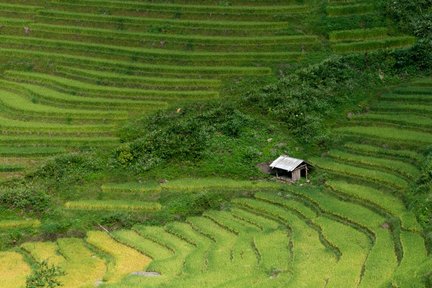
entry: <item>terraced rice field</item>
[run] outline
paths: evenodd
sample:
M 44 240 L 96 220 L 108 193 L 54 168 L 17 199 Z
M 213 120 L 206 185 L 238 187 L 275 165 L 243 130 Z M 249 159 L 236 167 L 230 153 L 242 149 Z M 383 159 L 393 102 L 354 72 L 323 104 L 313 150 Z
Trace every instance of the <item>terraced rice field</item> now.
M 372 51 L 376 50 L 402 48 L 411 46 L 415 42 L 415 38 L 402 35 L 393 35 L 387 26 L 385 20 L 379 15 L 380 11 L 377 1 L 361 0 L 349 0 L 345 1 L 331 0 L 326 8 L 329 30 L 330 30 L 329 37 L 330 45 L 332 50 L 337 53 L 346 53 Z
M 315 165 L 329 172 L 331 176 L 323 188 L 308 185 L 290 186 L 269 183 L 265 186 L 234 180 L 226 181 L 228 189 L 263 189 L 252 198 L 236 198 L 225 211 L 207 211 L 202 216 L 189 218 L 184 222 L 172 222 L 162 227 L 139 225 L 130 230 L 122 230 L 111 233 L 90 231 L 85 239 L 60 239 L 55 242 L 36 242 L 23 244 L 18 252 L 3 252 L 1 271 L 10 271 L 15 278 L 6 278 L 7 287 L 18 287 L 30 270 L 17 267 L 31 267 L 24 260 L 30 261 L 47 259 L 63 268 L 68 273 L 60 278 L 66 287 L 90 287 L 97 284 L 106 287 L 365 287 L 427 287 L 423 277 L 432 271 L 432 259 L 426 250 L 421 227 L 399 197 L 407 189 L 399 186 L 404 182 L 406 187 L 419 173 L 416 167 L 420 159 L 420 150 L 407 149 L 420 144 L 402 146 L 396 139 L 394 143 L 379 138 L 365 139 L 363 144 L 355 142 L 352 133 L 341 127 L 334 130 L 346 138 L 344 149 L 330 151 L 326 158 L 312 160 Z M 107 184 L 101 187 L 104 193 L 159 193 L 167 189 L 192 192 L 196 189 L 222 189 L 219 179 L 183 179 L 160 185 L 153 183 L 135 183 Z M 347 127 L 371 127 L 370 119 L 362 126 L 363 115 L 357 115 Z M 381 182 L 372 175 L 394 175 Z M 391 126 L 403 135 L 406 126 Z M 374 126 L 385 127 L 387 122 L 375 121 Z M 362 171 L 374 171 L 378 174 L 361 174 Z M 336 169 L 342 160 L 346 164 L 340 169 Z M 32 256 L 23 259 L 19 253 Z
M 348 126 L 336 128 L 335 131 L 343 137 L 345 144 L 342 149 L 330 151 L 326 158 L 314 159 L 313 164 L 329 172 L 334 180 L 327 182 L 329 193 L 341 199 L 355 203 L 359 203 L 373 211 L 384 216 L 388 219 L 395 217 L 399 220 L 395 223 L 396 227 L 381 224 L 381 228 L 388 227 L 392 230 L 395 251 L 398 265 L 394 271 L 392 282 L 393 287 L 425 287 L 421 280 L 421 271 L 431 271 L 432 267 L 431 259 L 425 250 L 420 227 L 411 213 L 406 210 L 397 197 L 404 194 L 410 185 L 419 175 L 417 168 L 421 162 L 421 151 L 431 144 L 432 126 L 426 122 L 432 119 L 429 115 L 423 112 L 431 107 L 432 91 L 432 81 L 428 79 L 422 79 L 383 95 L 379 101 L 367 113 L 355 115 Z M 416 259 L 418 269 L 406 264 L 408 259 Z M 422 109 L 401 109 L 400 106 L 414 107 L 420 102 Z M 422 119 L 417 126 L 415 119 Z M 418 98 L 419 93 L 423 96 Z
M 62 268 L 67 273 L 59 279 L 66 287 L 285 287 L 427 287 L 423 277 L 432 270 L 432 260 L 426 249 L 421 227 L 400 199 L 419 174 L 420 151 L 432 142 L 432 119 L 427 113 L 432 107 L 432 79 L 423 79 L 386 94 L 369 113 L 354 116 L 349 124 L 334 130 L 345 139 L 343 147 L 329 151 L 327 157 L 311 159 L 315 166 L 328 172 L 330 176 L 325 187 L 293 186 L 224 179 L 181 179 L 163 184 L 153 183 L 108 183 L 101 187 L 102 199 L 65 202 L 65 208 L 80 211 L 105 211 L 120 210 L 149 213 L 159 210 L 158 198 L 162 192 L 181 193 L 217 189 L 258 191 L 253 198 L 237 198 L 224 211 L 208 211 L 201 215 L 160 226 L 138 225 L 129 230 L 111 232 L 89 231 L 84 239 L 61 238 L 51 242 L 28 242 L 13 251 L 0 252 L 0 274 L 4 288 L 25 287 L 25 281 L 36 261 L 45 260 Z M 213 1 L 126 1 L 106 0 L 48 1 L 0 1 L 0 58 L 5 64 L 0 81 L 0 125 L 3 133 L 0 137 L 1 177 L 14 177 L 50 156 L 89 146 L 111 146 L 118 142 L 116 131 L 123 121 L 139 113 L 149 113 L 183 101 L 219 98 L 220 88 L 227 79 L 244 76 L 264 76 L 273 73 L 279 62 L 299 61 L 323 48 L 319 37 L 302 32 L 301 19 L 317 9 L 313 1 L 231 0 L 232 6 L 214 5 Z M 383 23 L 375 19 L 376 7 L 369 1 L 333 1 L 327 7 L 327 17 L 333 19 L 334 30 L 330 35 L 331 48 L 337 53 L 404 47 L 413 43 L 410 37 L 391 36 Z M 38 220 L 0 221 L 0 229 L 39 226 Z M 125 197 L 139 197 L 139 201 L 125 202 Z
M 395 287 L 425 287 L 421 279 L 411 275 L 422 275 L 431 269 L 432 261 L 427 254 L 419 225 L 397 197 L 377 188 L 351 183 L 346 179 L 330 181 L 328 190 L 309 188 L 280 186 L 279 192 L 258 192 L 254 199 L 242 198 L 233 201 L 230 209 L 226 211 L 208 211 L 201 216 L 188 218 L 185 222 L 172 222 L 163 227 L 151 226 L 137 226 L 130 230 L 123 230 L 108 234 L 104 232 L 89 232 L 86 240 L 72 239 L 60 239 L 56 242 L 36 242 L 23 244 L 21 248 L 35 260 L 45 259 L 63 268 L 68 274 L 61 279 L 66 287 L 89 287 L 97 283 L 107 287 L 319 287 L 327 284 L 331 287 L 385 287 L 391 284 Z M 0 256 L 7 258 L 3 263 L 15 262 L 18 254 L 9 253 Z M 20 271 L 18 279 L 22 279 L 29 273 L 29 269 Z M 401 229 L 389 225 L 390 215 L 395 218 L 391 225 L 399 225 Z M 11 273 L 17 273 L 16 266 L 1 269 L 11 269 Z M 408 282 L 414 286 L 403 286 Z
M 2 63 L 0 83 L 0 115 L 2 134 L 0 141 L 0 155 L 4 148 L 16 157 L 27 158 L 30 151 L 39 151 L 39 158 L 44 159 L 49 156 L 90 146 L 111 146 L 118 143 L 117 127 L 133 115 L 153 112 L 186 101 L 207 100 L 219 97 L 220 87 L 229 79 L 246 76 L 258 77 L 273 74 L 281 63 L 300 62 L 323 50 L 324 46 L 318 35 L 310 34 L 302 19 L 318 12 L 319 3 L 315 1 L 230 1 L 230 6 L 216 5 L 212 2 L 158 1 L 109 1 L 97 0 L 75 1 L 5 1 L 0 1 L 0 59 Z M 327 6 L 327 17 L 332 24 L 330 36 L 331 47 L 335 52 L 364 51 L 409 46 L 414 39 L 405 36 L 389 37 L 383 23 L 368 22 L 369 18 L 377 15 L 377 7 L 366 1 L 330 1 Z M 0 171 L 0 180 L 18 176 L 36 166 L 28 164 L 17 167 L 3 167 Z
M 304 33 L 301 18 L 317 9 L 309 0 L 300 5 L 294 1 L 276 3 L 267 1 L 248 3 L 239 1 L 228 7 L 203 2 L 195 3 L 166 3 L 162 1 L 81 1 L 6 1 L 0 1 L 0 58 L 3 63 L 0 82 L 0 115 L 2 134 L 0 138 L 0 154 L 9 154 L 26 159 L 34 154 L 43 159 L 48 156 L 89 146 L 109 146 L 118 143 L 117 127 L 131 116 L 163 109 L 174 103 L 218 98 L 220 87 L 228 77 L 261 76 L 272 74 L 278 63 L 303 60 L 307 54 L 321 50 L 322 45 L 317 36 Z M 0 179 L 17 176 L 35 165 L 1 166 Z

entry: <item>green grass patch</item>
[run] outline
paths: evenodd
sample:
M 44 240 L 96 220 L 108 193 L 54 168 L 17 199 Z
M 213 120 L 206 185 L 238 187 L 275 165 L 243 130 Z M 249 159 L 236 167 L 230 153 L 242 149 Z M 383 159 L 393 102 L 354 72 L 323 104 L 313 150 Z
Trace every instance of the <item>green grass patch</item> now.
M 162 189 L 170 191 L 179 192 L 183 192 L 188 191 L 192 192 L 216 189 L 220 189 L 224 190 L 227 189 L 256 190 L 268 188 L 278 188 L 279 184 L 270 182 L 260 181 L 250 181 L 238 180 L 222 178 L 185 178 L 183 179 L 178 179 L 165 183 L 161 185 Z
M 123 74 L 88 69 L 84 69 L 62 66 L 57 66 L 57 71 L 64 74 L 69 78 L 78 77 L 97 83 L 110 85 L 129 86 L 136 88 L 145 88 L 172 89 L 176 90 L 181 89 L 212 89 L 219 90 L 222 81 L 213 79 L 198 79 L 159 77 L 154 77 L 134 76 Z
M 364 168 L 351 165 L 344 164 L 333 161 L 329 159 L 324 159 L 314 158 L 309 160 L 318 167 L 339 175 L 345 176 L 349 176 L 354 177 L 360 179 L 365 179 L 369 181 L 374 182 L 380 185 L 384 185 L 392 187 L 398 189 L 406 190 L 408 187 L 408 183 L 397 175 L 392 174 L 380 171 L 373 169 Z
M 44 157 L 57 154 L 65 153 L 66 149 L 62 147 L 34 147 L 32 146 L 28 147 L 6 146 L 0 146 L 0 155 L 3 156 L 22 156 L 27 157 L 42 156 Z
M 105 86 L 91 84 L 61 77 L 46 74 L 15 71 L 8 71 L 5 73 L 8 78 L 17 81 L 36 83 L 47 86 L 52 86 L 55 88 L 61 88 L 65 91 L 73 94 L 80 93 L 84 94 L 86 96 L 96 95 L 100 97 L 126 98 L 137 99 L 159 100 L 193 98 L 203 99 L 216 98 L 219 96 L 218 92 L 212 91 L 180 91 L 148 90 L 128 88 L 109 87 Z M 163 103 L 155 102 L 155 104 L 164 107 Z M 138 105 L 141 103 L 138 102 L 133 105 Z M 116 102 L 112 100 L 111 103 Z M 107 100 L 105 103 L 109 103 Z M 152 104 L 150 101 L 148 104 Z
M 399 37 L 389 37 L 385 39 L 375 40 L 369 40 L 360 42 L 342 43 L 336 43 L 331 45 L 332 50 L 337 53 L 342 53 L 361 52 L 377 50 L 385 49 L 383 50 L 394 49 L 405 48 L 410 46 L 414 44 L 416 39 L 414 37 L 406 36 L 401 36 Z
M 72 210 L 81 210 L 90 211 L 94 210 L 113 211 L 118 211 L 143 212 L 155 212 L 161 210 L 161 204 L 154 202 L 137 202 L 131 201 L 109 200 L 82 200 L 78 201 L 70 201 L 65 203 L 65 208 Z
M 380 123 L 387 123 L 394 124 L 411 127 L 415 130 L 417 128 L 423 129 L 427 129 L 432 128 L 432 118 L 425 115 L 420 115 L 404 112 L 402 108 L 399 113 L 396 114 L 391 112 L 376 112 L 357 115 L 354 118 L 366 123 L 369 122 L 377 124 Z
M 28 220 L 0 220 L 0 229 L 8 229 L 27 228 L 36 228 L 40 226 L 41 222 L 38 220 L 30 219 L 26 219 Z
M 397 175 L 400 174 L 409 179 L 414 179 L 419 176 L 420 172 L 418 168 L 412 164 L 401 161 L 375 157 L 354 154 L 338 150 L 332 150 L 327 154 L 331 157 L 339 160 L 339 162 L 350 163 L 355 165 L 358 164 L 364 166 L 374 167 L 375 169 L 387 171 L 391 172 Z
M 339 16 L 343 16 L 355 14 L 364 14 L 371 13 L 375 12 L 375 6 L 371 4 L 365 3 L 358 3 L 360 4 L 354 3 L 356 4 L 348 5 L 333 5 L 327 6 L 327 12 L 328 16 L 332 17 Z
M 398 158 L 401 159 L 408 159 L 412 162 L 416 164 L 420 163 L 422 161 L 422 157 L 419 153 L 410 150 L 392 149 L 382 146 L 363 144 L 349 142 L 344 144 L 344 147 L 348 148 L 348 149 L 356 152 L 365 154 L 370 155 L 380 155 Z
M 369 137 L 382 140 L 386 140 L 392 142 L 404 144 L 405 143 L 413 145 L 425 145 L 432 144 L 432 135 L 428 133 L 421 132 L 404 129 L 400 129 L 396 128 L 380 126 L 370 126 L 366 127 L 360 126 L 342 127 L 333 130 L 337 133 L 352 134 L 365 137 Z
M 110 256 L 111 261 L 107 262 L 107 270 L 103 279 L 105 282 L 112 283 L 116 282 L 133 272 L 145 270 L 151 260 L 151 259 L 135 250 L 116 241 L 107 234 L 99 231 L 89 231 L 87 235 L 86 241 L 92 245 Z
M 375 27 L 377 28 L 363 29 L 341 30 L 337 31 L 333 31 L 329 33 L 329 40 L 334 42 L 341 41 L 359 41 L 373 39 L 378 39 L 387 37 L 388 29 L 384 27 Z
M 342 181 L 333 181 L 326 181 L 326 185 L 338 193 L 364 201 L 380 208 L 396 217 L 400 218 L 402 228 L 417 232 L 421 231 L 421 227 L 418 223 L 413 213 L 407 210 L 401 200 L 378 189 L 363 185 L 354 184 Z

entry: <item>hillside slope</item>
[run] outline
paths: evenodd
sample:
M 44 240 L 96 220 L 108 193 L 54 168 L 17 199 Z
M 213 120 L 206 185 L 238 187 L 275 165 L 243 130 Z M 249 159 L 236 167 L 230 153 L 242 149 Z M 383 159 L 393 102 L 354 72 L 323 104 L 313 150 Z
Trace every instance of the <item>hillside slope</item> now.
M 2 60 L 1 99 L 1 123 L 3 134 L 0 140 L 0 155 L 14 159 L 15 165 L 2 165 L 0 174 L 7 178 L 18 175 L 28 167 L 33 167 L 47 156 L 88 147 L 113 146 L 118 143 L 117 127 L 128 118 L 153 112 L 178 102 L 203 101 L 218 98 L 221 85 L 229 79 L 247 76 L 259 77 L 272 75 L 280 63 L 303 61 L 309 54 L 323 50 L 319 36 L 311 34 L 301 19 L 316 11 L 317 6 L 313 1 L 297 5 L 295 1 L 271 5 L 263 0 L 253 6 L 242 1 L 229 6 L 206 3 L 197 4 L 130 1 L 74 1 L 0 1 L 0 56 Z
M 426 287 L 426 279 L 432 268 L 432 260 L 426 249 L 421 227 L 412 213 L 407 210 L 399 198 L 419 175 L 418 164 L 422 149 L 432 141 L 428 116 L 421 116 L 424 109 L 428 109 L 432 95 L 432 80 L 424 79 L 393 90 L 383 96 L 364 114 L 355 115 L 346 126 L 334 128 L 335 135 L 344 135 L 343 148 L 329 151 L 328 157 L 313 159 L 313 164 L 331 173 L 324 189 L 312 185 L 290 186 L 275 184 L 264 186 L 252 198 L 235 198 L 226 211 L 208 211 L 199 217 L 190 217 L 184 222 L 173 222 L 162 227 L 138 225 L 131 230 L 120 230 L 108 234 L 104 232 L 88 232 L 85 242 L 77 239 L 60 239 L 55 242 L 24 243 L 21 247 L 37 261 L 45 259 L 66 270 L 66 276 L 59 278 L 66 287 L 90 287 L 92 283 L 102 283 L 107 287 L 322 287 Z M 22 280 L 29 272 L 26 263 L 22 259 L 7 267 Z M 412 127 L 409 120 L 421 117 L 425 124 L 420 127 Z M 17 255 L 4 252 L 5 263 L 13 262 Z M 18 277 L 7 281 L 4 287 L 16 287 Z M 399 111 L 400 105 L 404 105 L 404 117 L 390 117 Z M 416 109 L 418 100 L 425 104 Z M 206 184 L 196 188 L 205 190 Z M 74 255 L 67 256 L 73 249 Z
M 432 283 L 430 220 L 432 121 L 432 81 L 428 73 L 432 57 L 424 60 L 424 41 L 403 33 L 382 11 L 384 1 L 356 0 L 273 0 L 190 1 L 182 0 L 127 1 L 109 0 L 17 0 L 0 0 L 0 250 L 1 288 L 24 288 L 30 279 L 38 278 L 44 265 L 66 272 L 48 276 L 66 287 L 366 287 L 430 287 Z M 284 153 L 310 160 L 313 166 L 312 180 L 291 185 L 283 184 L 260 171 L 266 162 Z

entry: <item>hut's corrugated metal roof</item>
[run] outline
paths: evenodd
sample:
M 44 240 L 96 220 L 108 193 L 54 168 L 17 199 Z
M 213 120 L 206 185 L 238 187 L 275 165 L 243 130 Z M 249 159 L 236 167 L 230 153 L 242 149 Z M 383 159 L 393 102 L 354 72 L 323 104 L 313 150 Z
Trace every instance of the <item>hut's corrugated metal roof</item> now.
M 304 162 L 304 160 L 300 159 L 293 158 L 286 155 L 282 155 L 270 164 L 271 169 L 275 168 L 282 169 L 291 172 L 297 168 L 298 166 Z

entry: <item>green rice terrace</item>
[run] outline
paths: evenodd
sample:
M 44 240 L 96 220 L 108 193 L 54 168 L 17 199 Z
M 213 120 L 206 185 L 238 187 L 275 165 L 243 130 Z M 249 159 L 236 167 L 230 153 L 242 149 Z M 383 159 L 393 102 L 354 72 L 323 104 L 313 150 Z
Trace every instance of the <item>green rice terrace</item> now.
M 0 288 L 64 287 L 69 288 L 207 287 L 380 288 L 432 288 L 432 0 L 367 0 L 129 0 L 0 0 Z M 282 155 L 303 159 L 291 169 L 273 166 Z

